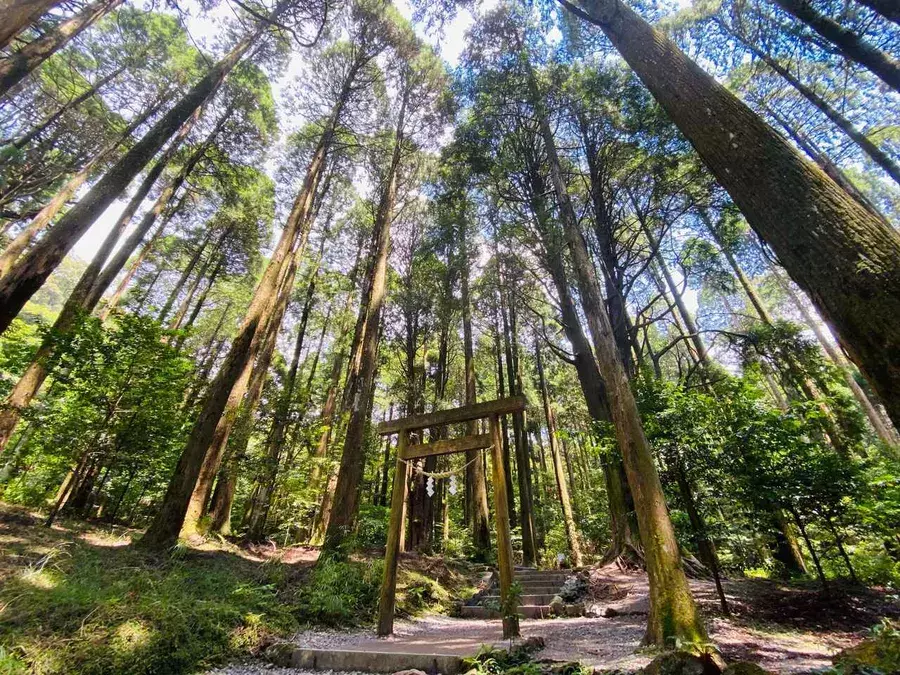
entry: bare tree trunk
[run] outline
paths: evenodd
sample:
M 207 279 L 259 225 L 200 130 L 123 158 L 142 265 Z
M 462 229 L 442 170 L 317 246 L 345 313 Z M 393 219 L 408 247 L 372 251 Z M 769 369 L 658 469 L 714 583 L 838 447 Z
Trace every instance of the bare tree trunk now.
M 296 271 L 305 246 L 301 244 L 290 259 L 266 314 L 262 317 L 257 350 L 246 363 L 231 392 L 197 475 L 196 481 L 188 501 L 179 537 L 188 537 L 198 533 L 201 519 L 204 513 L 232 431 L 235 431 L 231 448 L 231 460 L 236 462 L 243 458 L 252 428 L 253 420 L 277 341 L 277 336 L 290 298 Z M 219 525 L 226 522 L 220 515 Z M 227 504 L 229 515 L 231 502 Z M 220 513 L 225 505 L 219 505 Z
M 895 425 L 900 422 L 900 324 L 895 319 L 900 313 L 900 235 L 855 201 L 744 104 L 690 60 L 673 43 L 618 0 L 583 0 L 582 9 L 566 0 L 560 2 L 602 29 L 680 130 L 690 140 L 715 177 L 728 192 L 759 236 L 771 246 L 794 281 L 809 293 L 815 305 L 839 333 L 852 358 L 882 398 Z
M 308 319 L 314 301 L 317 276 L 317 272 L 311 275 L 308 287 L 289 369 L 281 394 L 278 400 L 267 440 L 265 458 L 265 467 L 258 491 L 251 503 L 247 537 L 250 541 L 261 541 L 264 535 L 266 523 L 277 476 L 282 447 L 288 426 L 291 407 L 295 394 L 295 387 Z
M 574 567 L 581 567 L 583 563 L 580 542 L 564 471 L 556 434 L 556 425 L 555 416 L 550 404 L 547 384 L 544 371 L 540 345 L 537 337 L 535 345 L 535 352 L 539 385 L 548 432 L 550 450 L 559 498 L 561 504 L 566 534 Z
M 787 293 L 789 298 L 800 313 L 803 320 L 811 329 L 828 357 L 840 371 L 853 394 L 880 440 L 889 445 L 896 445 L 900 441 L 895 430 L 889 420 L 885 419 L 856 380 L 849 364 L 839 349 L 834 346 L 822 330 L 820 320 L 811 314 L 803 301 L 778 271 L 772 266 L 772 271 L 781 288 Z
M 527 466 L 527 438 L 524 413 L 513 413 L 513 441 L 515 452 L 517 482 L 519 502 L 519 522 L 522 533 L 523 565 L 532 566 L 537 562 L 537 549 L 534 530 L 533 503 Z M 514 325 L 514 309 L 511 302 L 507 301 L 507 289 L 501 280 L 500 294 L 501 298 L 501 312 L 504 336 L 504 345 L 506 354 L 507 376 L 511 395 L 521 395 L 517 349 L 517 337 Z
M 509 451 L 509 434 L 507 416 L 503 415 L 501 419 L 501 430 L 504 471 L 507 488 L 507 505 L 510 516 L 510 527 L 514 529 L 517 525 L 517 514 L 515 508 L 511 467 Z M 497 368 L 497 394 L 499 398 L 504 398 L 506 394 L 504 378 L 504 368 L 500 340 L 500 330 L 495 317 L 493 334 Z M 498 302 L 497 312 L 501 311 Z
M 167 319 L 168 315 L 178 298 L 180 294 L 206 249 L 212 237 L 212 232 L 207 231 L 200 245 L 195 249 L 188 262 L 169 294 L 165 303 L 159 313 L 157 319 L 161 324 Z
M 13 140 L 9 145 L 13 148 L 18 149 L 24 148 L 54 124 L 68 111 L 78 107 L 82 103 L 96 95 L 103 87 L 121 74 L 125 70 L 125 66 L 120 66 L 101 78 L 80 94 L 63 104 L 52 114 L 22 136 Z M 1 166 L 4 160 L 0 160 Z
M 159 109 L 160 103 L 154 103 L 132 121 L 121 135 L 103 148 L 74 175 L 70 178 L 56 194 L 35 216 L 29 223 L 7 246 L 0 257 L 0 279 L 7 275 L 19 257 L 39 234 L 45 230 L 60 211 L 76 193 L 89 177 L 94 169 L 108 159 L 121 144 L 130 137 L 134 130 Z
M 62 0 L 1 0 L 0 5 L 0 14 L 5 18 L 0 28 L 0 49 L 7 47 L 15 37 Z
M 258 285 L 243 322 L 227 356 L 208 392 L 201 412 L 182 454 L 159 513 L 142 541 L 143 545 L 153 548 L 165 548 L 175 542 L 182 527 L 190 500 L 201 470 L 208 464 L 207 455 L 216 442 L 216 436 L 228 433 L 234 420 L 233 416 L 223 417 L 225 410 L 237 406 L 241 397 L 235 400 L 238 381 L 247 366 L 257 355 L 267 322 L 272 310 L 284 267 L 289 257 L 297 255 L 291 251 L 297 245 L 298 252 L 304 248 L 309 230 L 311 210 L 317 194 L 327 154 L 333 141 L 336 124 L 349 96 L 349 80 L 344 86 L 339 100 L 311 158 L 303 185 L 295 201 L 280 240 Z M 217 472 L 219 458 L 212 462 Z
M 466 451 L 466 477 L 471 489 L 471 501 L 469 505 L 471 512 L 472 539 L 475 559 L 486 562 L 490 554 L 490 533 L 488 500 L 483 458 L 483 450 Z M 463 332 L 465 395 L 465 405 L 474 405 L 477 394 L 475 377 L 470 294 L 469 287 L 469 253 L 466 227 L 463 223 L 460 239 L 459 253 L 460 257 L 460 278 Z M 476 434 L 477 424 L 474 420 L 467 424 L 467 434 Z
M 364 318 L 359 349 L 359 359 L 357 368 L 351 361 L 351 371 L 348 382 L 350 414 L 328 522 L 323 544 L 323 555 L 341 556 L 345 554 L 344 545 L 355 524 L 358 513 L 360 484 L 365 464 L 365 434 L 369 423 L 368 414 L 372 399 L 379 341 L 379 332 L 386 287 L 388 253 L 390 248 L 390 230 L 396 202 L 405 116 L 409 93 L 405 89 L 396 128 L 393 149 L 374 223 L 375 241 L 368 291 L 363 297 L 359 315 Z
M 121 4 L 122 0 L 99 0 L 86 6 L 76 15 L 63 21 L 55 28 L 43 36 L 35 39 L 0 62 L 0 99 L 6 96 L 13 87 L 42 63 L 68 43 L 71 39 L 98 19 L 105 15 Z

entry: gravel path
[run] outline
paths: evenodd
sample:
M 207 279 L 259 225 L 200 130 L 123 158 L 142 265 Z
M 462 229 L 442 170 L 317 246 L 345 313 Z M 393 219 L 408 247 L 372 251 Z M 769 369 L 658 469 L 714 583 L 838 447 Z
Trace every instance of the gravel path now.
M 858 641 L 862 627 L 873 624 L 870 617 L 848 619 L 833 598 L 823 607 L 815 590 L 742 580 L 726 582 L 726 593 L 735 616 L 725 617 L 720 614 L 712 582 L 691 581 L 692 591 L 704 611 L 711 638 L 729 660 L 750 660 L 773 672 L 794 675 L 816 672 L 829 667 L 832 654 Z M 598 669 L 633 671 L 647 665 L 652 657 L 637 652 L 644 632 L 648 605 L 648 587 L 645 575 L 625 573 L 613 568 L 593 572 L 591 588 L 600 590 L 597 600 L 587 606 L 597 617 L 521 621 L 522 637 L 542 636 L 546 646 L 535 658 L 557 661 L 577 661 Z M 501 622 L 432 615 L 411 620 L 396 620 L 394 636 L 376 640 L 371 629 L 331 630 L 305 630 L 295 635 L 291 641 L 302 647 L 325 649 L 357 649 L 377 651 L 410 651 L 430 653 L 462 646 L 475 652 L 481 644 L 503 645 Z M 307 675 L 299 671 L 275 668 L 253 660 L 213 671 L 207 675 L 259 675 L 270 672 L 279 675 Z M 889 613 L 882 606 L 877 613 Z

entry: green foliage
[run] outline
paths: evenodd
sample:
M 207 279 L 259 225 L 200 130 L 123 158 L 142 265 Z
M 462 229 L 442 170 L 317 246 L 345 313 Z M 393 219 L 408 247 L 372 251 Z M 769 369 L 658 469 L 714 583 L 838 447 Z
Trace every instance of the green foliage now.
M 26 410 L 25 420 L 29 425 L 27 441 L 19 451 L 18 464 L 40 459 L 33 469 L 15 476 L 5 487 L 4 498 L 37 506 L 56 490 L 65 472 L 83 456 L 109 455 L 113 472 L 110 478 L 111 494 L 122 495 L 138 476 L 148 476 L 162 484 L 167 466 L 172 466 L 183 432 L 182 402 L 192 366 L 170 343 L 174 335 L 162 330 L 155 320 L 124 313 L 113 323 L 103 325 L 95 318 L 81 317 L 73 331 L 62 334 L 44 333 L 57 350 L 54 364 L 55 386 L 50 387 L 39 405 Z M 6 336 L 10 342 L 19 335 Z
M 383 561 L 367 563 L 326 560 L 316 565 L 298 596 L 297 618 L 300 622 L 337 626 L 356 625 L 370 621 L 376 612 L 383 569 Z
M 361 505 L 354 537 L 355 541 L 354 548 L 361 550 L 382 548 L 386 545 L 388 522 L 391 511 L 388 507 L 375 506 L 370 504 Z

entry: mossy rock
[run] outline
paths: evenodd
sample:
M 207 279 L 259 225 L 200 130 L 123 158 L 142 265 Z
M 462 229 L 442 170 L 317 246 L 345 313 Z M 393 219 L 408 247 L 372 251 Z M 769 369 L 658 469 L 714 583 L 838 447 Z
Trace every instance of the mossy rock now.
M 645 675 L 722 675 L 724 668 L 724 663 L 719 655 L 709 653 L 697 654 L 686 651 L 671 651 L 657 657 L 641 671 Z
M 872 630 L 871 637 L 864 640 L 856 646 L 843 650 L 833 657 L 832 662 L 838 671 L 844 675 L 874 675 L 900 673 L 900 624 L 885 619 L 881 624 Z
M 764 669 L 760 666 L 753 663 L 741 661 L 728 665 L 722 675 L 773 675 L 772 672 Z

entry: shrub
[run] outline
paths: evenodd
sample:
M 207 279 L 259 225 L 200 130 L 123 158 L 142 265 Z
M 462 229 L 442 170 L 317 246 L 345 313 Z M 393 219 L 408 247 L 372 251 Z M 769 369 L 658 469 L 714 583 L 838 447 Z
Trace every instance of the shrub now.
M 383 562 L 379 561 L 371 563 L 349 562 L 326 560 L 316 566 L 299 594 L 298 619 L 302 622 L 339 626 L 354 625 L 370 621 L 374 616 L 377 606 L 383 569 Z

